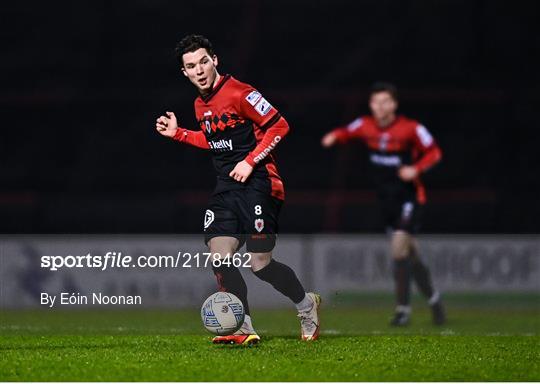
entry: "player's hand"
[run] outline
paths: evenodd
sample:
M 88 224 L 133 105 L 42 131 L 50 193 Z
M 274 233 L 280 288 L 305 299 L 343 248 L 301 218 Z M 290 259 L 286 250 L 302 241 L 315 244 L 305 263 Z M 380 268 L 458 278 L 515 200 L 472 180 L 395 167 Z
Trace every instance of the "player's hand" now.
M 336 142 L 337 140 L 336 136 L 333 132 L 329 132 L 324 136 L 323 137 L 321 141 L 322 146 L 326 148 L 333 146 Z
M 253 171 L 253 167 L 248 163 L 244 160 L 243 160 L 236 164 L 236 165 L 234 169 L 230 172 L 229 176 L 233 178 L 235 180 L 239 182 L 244 183 Z
M 166 112 L 166 116 L 160 116 L 156 121 L 156 128 L 158 132 L 164 136 L 170 137 L 174 137 L 178 128 L 177 119 L 173 112 Z
M 412 166 L 403 166 L 399 168 L 398 173 L 400 179 L 406 182 L 408 182 L 412 181 L 417 178 L 418 174 L 418 170 L 416 167 Z

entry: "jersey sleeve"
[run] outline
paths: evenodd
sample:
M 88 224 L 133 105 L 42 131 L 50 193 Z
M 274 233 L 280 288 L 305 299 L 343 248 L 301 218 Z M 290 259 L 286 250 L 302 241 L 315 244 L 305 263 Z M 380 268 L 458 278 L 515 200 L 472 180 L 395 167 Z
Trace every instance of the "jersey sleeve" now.
M 363 135 L 363 129 L 362 131 L 363 121 L 362 117 L 358 117 L 358 118 L 349 123 L 348 125 L 334 129 L 332 132 L 335 136 L 338 144 L 343 144 L 355 139 L 361 139 Z
M 423 124 L 416 124 L 413 134 L 413 145 L 419 155 L 419 157 L 413 165 L 421 172 L 425 172 L 439 162 L 442 157 L 442 151 L 431 134 Z
M 247 86 L 246 88 L 241 90 L 239 100 L 239 112 L 243 117 L 252 121 L 264 134 L 254 149 L 246 156 L 245 161 L 253 167 L 265 158 L 274 150 L 277 145 L 289 132 L 289 126 L 287 122 L 260 92 L 251 87 Z
M 258 91 L 249 87 L 247 87 L 241 91 L 239 99 L 239 105 L 238 107 L 241 115 L 246 118 L 252 121 L 264 131 L 267 128 L 273 123 L 277 122 L 280 116 L 278 111 L 270 104 L 268 100 L 261 95 Z
M 249 153 L 245 159 L 245 161 L 253 167 L 254 166 L 268 156 L 270 153 L 289 131 L 289 126 L 286 120 L 278 114 L 278 120 L 266 129 L 261 141 L 257 145 L 254 150 Z
M 179 127 L 173 139 L 176 141 L 184 143 L 203 149 L 209 149 L 209 145 L 203 132 L 201 131 L 194 131 Z

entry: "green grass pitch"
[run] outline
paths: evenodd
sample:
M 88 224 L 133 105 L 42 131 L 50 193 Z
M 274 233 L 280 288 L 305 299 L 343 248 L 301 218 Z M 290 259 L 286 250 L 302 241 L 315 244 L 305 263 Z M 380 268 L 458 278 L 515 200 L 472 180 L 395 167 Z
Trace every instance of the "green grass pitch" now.
M 299 341 L 299 326 L 294 310 L 253 310 L 254 323 L 263 339 L 260 345 L 248 348 L 212 345 L 210 335 L 203 330 L 197 309 L 180 311 L 142 310 L 2 311 L 0 315 L 0 381 L 540 381 L 540 295 L 524 295 L 447 297 L 449 323 L 441 328 L 433 326 L 424 303 L 415 300 L 413 321 L 408 328 L 396 329 L 387 326 L 391 309 L 391 297 L 383 295 L 343 296 L 324 302 L 321 314 L 323 329 L 320 341 L 306 343 Z

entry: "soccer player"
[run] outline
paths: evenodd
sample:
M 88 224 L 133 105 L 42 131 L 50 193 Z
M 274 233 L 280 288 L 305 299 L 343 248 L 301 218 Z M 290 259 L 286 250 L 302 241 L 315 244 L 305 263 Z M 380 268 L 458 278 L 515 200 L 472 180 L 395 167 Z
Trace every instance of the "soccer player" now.
M 410 300 L 410 280 L 412 276 L 422 294 L 426 297 L 431 308 L 434 323 L 438 325 L 445 323 L 445 315 L 439 292 L 433 286 L 429 270 L 419 257 L 417 244 L 413 236 L 418 230 L 420 212 L 426 201 L 425 190 L 421 180 L 421 174 L 427 171 L 441 160 L 442 152 L 432 136 L 424 126 L 416 121 L 400 115 L 396 115 L 398 104 L 397 91 L 394 85 L 387 83 L 376 83 L 371 90 L 369 104 L 372 115 L 359 117 L 346 126 L 335 129 L 325 135 L 322 139 L 322 147 L 329 147 L 355 140 L 363 141 L 369 150 L 369 159 L 376 172 L 376 188 L 386 224 L 391 235 L 391 247 L 397 304 L 391 325 L 402 326 L 409 324 L 411 311 Z
M 204 216 L 205 243 L 209 246 L 211 254 L 219 254 L 222 260 L 233 255 L 245 242 L 247 252 L 251 253 L 251 268 L 255 275 L 289 298 L 296 306 L 301 325 L 301 338 L 306 341 L 318 339 L 319 325 L 318 311 L 321 300 L 320 295 L 305 292 L 293 269 L 271 257 L 278 230 L 278 217 L 284 198 L 284 187 L 276 165 L 274 149 L 289 131 L 289 124 L 272 105 L 253 87 L 236 79 L 230 75 L 220 75 L 217 69 L 218 59 L 209 40 L 199 35 L 190 35 L 183 38 L 175 48 L 182 72 L 197 89 L 199 94 L 194 103 L 196 117 L 201 129 L 194 131 L 179 127 L 174 113 L 168 112 L 157 119 L 156 128 L 159 133 L 182 143 L 208 150 L 212 155 L 214 166 L 217 172 L 217 184 Z M 253 327 L 248 304 L 246 283 L 237 267 L 223 264 L 213 268 L 220 290 L 232 293 L 243 302 L 246 314 L 245 321 L 239 331 L 230 336 L 218 336 L 213 339 L 213 343 L 242 344 L 256 344 L 260 339 Z

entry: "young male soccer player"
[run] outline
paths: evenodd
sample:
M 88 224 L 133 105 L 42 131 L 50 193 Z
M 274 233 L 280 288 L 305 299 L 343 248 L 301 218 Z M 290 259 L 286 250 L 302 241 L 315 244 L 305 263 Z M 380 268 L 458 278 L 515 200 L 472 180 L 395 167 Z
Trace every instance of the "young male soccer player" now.
M 431 307 L 434 323 L 439 325 L 445 323 L 445 316 L 439 293 L 434 289 L 428 268 L 419 258 L 417 244 L 413 237 L 419 226 L 419 212 L 426 201 L 424 187 L 419 176 L 438 163 L 442 156 L 441 150 L 427 129 L 416 121 L 403 116 L 396 115 L 398 104 L 396 87 L 391 84 L 385 83 L 378 83 L 373 86 L 370 96 L 369 106 L 373 115 L 359 117 L 346 126 L 335 129 L 322 138 L 322 146 L 329 147 L 356 139 L 363 141 L 368 146 L 370 162 L 376 170 L 376 182 L 377 194 L 381 203 L 386 224 L 391 232 L 391 253 L 393 258 L 397 305 L 391 324 L 397 326 L 408 325 L 410 317 L 410 276 L 414 279 L 419 289 L 427 299 Z
M 199 132 L 178 127 L 174 113 L 168 112 L 157 119 L 156 127 L 159 133 L 180 142 L 208 150 L 212 153 L 214 166 L 218 174 L 216 188 L 208 204 L 204 219 L 205 241 L 211 252 L 225 258 L 238 250 L 245 242 L 247 251 L 252 254 L 251 269 L 258 278 L 269 283 L 277 290 L 292 300 L 298 309 L 303 340 L 316 340 L 319 334 L 318 310 L 321 300 L 319 295 L 305 292 L 294 271 L 285 264 L 272 259 L 272 251 L 275 245 L 278 228 L 278 215 L 284 199 L 284 187 L 276 166 L 273 150 L 289 131 L 288 123 L 270 103 L 254 88 L 228 75 L 220 75 L 217 70 L 218 60 L 208 39 L 199 35 L 190 35 L 183 38 L 176 47 L 176 53 L 183 73 L 195 86 L 200 94 L 195 101 L 195 114 L 200 126 Z M 252 325 L 247 297 L 247 286 L 238 268 L 223 264 L 218 267 L 213 266 L 220 290 L 233 293 L 243 302 L 247 317 L 240 330 L 233 335 L 215 337 L 213 343 L 253 344 L 261 340 Z

